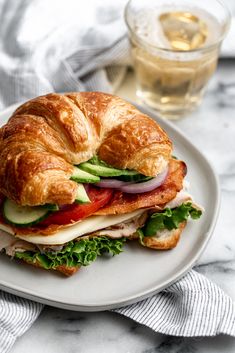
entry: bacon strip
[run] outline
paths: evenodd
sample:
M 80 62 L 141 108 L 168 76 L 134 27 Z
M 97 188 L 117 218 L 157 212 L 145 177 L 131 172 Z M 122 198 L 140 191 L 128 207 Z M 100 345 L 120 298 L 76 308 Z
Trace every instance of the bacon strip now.
M 167 203 L 173 199 L 176 195 L 183 187 L 183 180 L 185 176 L 187 171 L 186 164 L 182 161 L 171 159 L 169 165 L 169 172 L 167 177 L 164 183 L 159 187 L 149 192 L 144 193 L 140 194 L 129 194 L 118 191 L 115 192 L 113 197 L 109 203 L 104 207 L 96 212 L 95 215 L 101 215 L 122 214 L 132 212 L 137 209 L 150 207 L 157 206 L 161 206 Z

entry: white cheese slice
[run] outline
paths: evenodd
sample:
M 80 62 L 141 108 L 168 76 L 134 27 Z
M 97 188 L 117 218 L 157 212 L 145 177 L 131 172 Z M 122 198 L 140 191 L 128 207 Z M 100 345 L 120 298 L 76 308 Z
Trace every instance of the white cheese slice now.
M 63 244 L 72 240 L 76 238 L 95 231 L 106 228 L 111 226 L 128 220 L 144 212 L 146 210 L 141 209 L 130 213 L 124 214 L 115 215 L 99 216 L 92 216 L 80 222 L 68 227 L 63 229 L 52 235 L 15 235 L 15 236 L 19 238 L 35 244 L 52 245 Z M 0 229 L 14 235 L 13 231 L 10 227 L 0 224 Z

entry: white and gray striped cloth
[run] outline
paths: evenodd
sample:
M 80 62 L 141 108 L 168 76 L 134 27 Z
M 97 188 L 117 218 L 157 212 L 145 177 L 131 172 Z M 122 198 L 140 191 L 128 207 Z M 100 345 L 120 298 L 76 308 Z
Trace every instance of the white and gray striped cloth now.
M 134 320 L 141 324 L 145 325 L 157 332 L 169 335 L 189 337 L 208 336 L 215 336 L 221 334 L 225 334 L 235 336 L 235 310 L 233 301 L 216 285 L 200 274 L 192 270 L 179 281 L 161 292 L 149 298 L 135 304 L 130 305 L 111 311 L 121 314 Z M 43 308 L 42 304 L 37 303 L 0 291 L 0 352 L 5 353 L 9 351 L 16 339 L 27 331 L 37 318 Z
M 120 84 L 124 76 L 127 66 L 130 62 L 128 42 L 122 15 L 126 0 L 111 2 L 107 0 L 87 0 L 81 3 L 76 0 L 70 0 L 69 7 L 67 0 L 0 0 L 0 108 L 42 94 L 54 91 L 69 91 L 98 90 L 110 92 Z M 159 332 L 170 335 L 183 336 L 212 336 L 222 333 L 235 336 L 235 312 L 232 300 L 219 288 L 197 272 L 191 271 L 185 277 L 162 292 L 138 303 L 114 311 L 131 318 Z M 42 304 L 35 303 L 0 291 L 0 353 L 8 352 L 14 343 L 17 337 L 21 336 L 35 321 L 43 308 Z M 224 47 L 224 53 L 229 56 L 235 55 L 234 40 L 228 39 Z
M 115 311 L 151 328 L 155 331 L 164 334 L 169 335 L 189 337 L 206 336 L 215 336 L 221 334 L 225 334 L 235 336 L 235 309 L 234 304 L 230 297 L 225 294 L 218 286 L 214 284 L 205 277 L 192 269 L 189 273 L 180 280 L 161 292 L 149 298 L 138 303 L 114 310 Z
M 81 91 L 88 90 L 98 90 L 111 93 L 121 82 L 126 72 L 126 68 L 130 63 L 129 49 L 126 26 L 123 17 L 123 8 L 128 0 L 88 0 L 81 2 L 74 0 L 69 0 L 69 6 L 67 0 L 0 0 L 0 109 L 19 101 L 27 100 L 40 94 L 51 92 Z M 222 55 L 228 57 L 235 57 L 235 2 L 231 0 L 225 0 L 234 14 L 230 31 L 222 47 Z

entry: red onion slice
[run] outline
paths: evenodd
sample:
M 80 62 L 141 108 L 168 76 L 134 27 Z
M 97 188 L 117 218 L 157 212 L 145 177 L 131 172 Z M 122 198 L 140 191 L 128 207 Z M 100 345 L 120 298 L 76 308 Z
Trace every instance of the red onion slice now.
M 97 183 L 95 183 L 95 187 L 96 186 L 103 188 L 111 188 L 115 189 L 118 188 L 118 189 L 122 187 L 123 186 L 127 186 L 131 184 L 133 184 L 133 180 L 132 182 L 128 182 L 122 181 L 115 179 L 102 179 Z
M 132 194 L 139 193 L 143 193 L 151 191 L 158 187 L 162 185 L 165 180 L 168 173 L 168 168 L 166 168 L 163 172 L 159 174 L 155 177 L 152 179 L 145 182 L 136 183 L 129 185 L 122 186 L 121 185 L 120 190 L 126 193 L 134 193 Z

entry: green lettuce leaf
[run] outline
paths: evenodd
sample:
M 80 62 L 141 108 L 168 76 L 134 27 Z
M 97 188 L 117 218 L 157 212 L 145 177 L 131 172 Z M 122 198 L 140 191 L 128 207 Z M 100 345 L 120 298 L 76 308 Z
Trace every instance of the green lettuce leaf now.
M 54 269 L 60 265 L 65 265 L 70 267 L 77 266 L 87 266 L 97 259 L 97 257 L 106 254 L 109 256 L 117 255 L 123 251 L 123 247 L 126 241 L 126 238 L 114 239 L 109 238 L 106 236 L 99 237 L 87 238 L 76 241 L 71 241 L 64 246 L 60 251 L 56 252 L 48 250 L 43 252 L 38 251 L 38 252 L 27 251 L 23 252 L 15 252 L 15 258 L 22 259 L 30 263 L 34 263 L 39 262 L 44 269 Z M 144 246 L 143 239 L 146 236 L 154 236 L 157 231 L 164 229 L 172 230 L 178 228 L 180 223 L 187 220 L 190 216 L 193 219 L 197 219 L 201 216 L 202 212 L 192 206 L 191 202 L 187 202 L 176 208 L 172 209 L 167 208 L 162 212 L 152 214 L 147 220 L 145 226 L 137 231 L 140 243 Z
M 199 210 L 193 207 L 191 202 L 187 202 L 173 209 L 167 208 L 162 212 L 155 213 L 150 216 L 147 221 L 145 225 L 142 229 L 144 236 L 154 236 L 159 231 L 165 229 L 171 230 L 173 229 L 177 229 L 182 222 L 187 220 L 190 216 L 193 219 L 197 219 L 201 217 L 202 212 Z
M 66 265 L 70 267 L 77 266 L 86 266 L 95 261 L 97 257 L 102 255 L 105 253 L 112 256 L 116 255 L 122 252 L 124 244 L 126 240 L 125 238 L 115 239 L 111 239 L 107 237 L 104 236 L 100 237 L 95 237 L 88 239 L 82 239 L 78 241 L 71 241 L 60 251 L 56 252 L 50 251 L 46 251 L 42 253 L 38 250 L 38 252 L 27 251 L 23 252 L 15 252 L 15 258 L 22 259 L 30 263 L 34 263 L 39 262 L 43 268 L 48 269 L 54 269 L 60 265 Z

